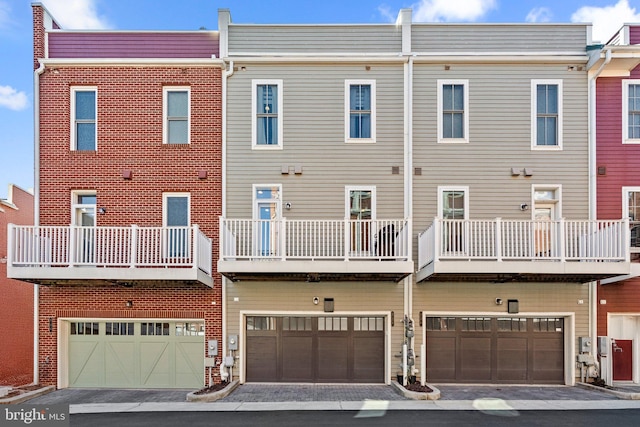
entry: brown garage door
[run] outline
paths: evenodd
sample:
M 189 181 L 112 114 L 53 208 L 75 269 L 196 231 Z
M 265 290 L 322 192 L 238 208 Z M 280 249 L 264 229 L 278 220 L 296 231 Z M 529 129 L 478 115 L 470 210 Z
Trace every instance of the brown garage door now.
M 246 320 L 247 382 L 384 382 L 384 317 L 335 317 L 331 316 L 309 317 L 248 316 Z
M 562 318 L 503 318 L 481 317 L 427 317 L 427 379 L 431 382 L 505 383 L 542 384 L 564 384 L 564 323 Z

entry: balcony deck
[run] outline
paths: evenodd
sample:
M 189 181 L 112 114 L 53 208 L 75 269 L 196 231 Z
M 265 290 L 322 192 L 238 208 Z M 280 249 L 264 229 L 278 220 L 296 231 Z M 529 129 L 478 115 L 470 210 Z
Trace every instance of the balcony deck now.
M 508 282 L 567 282 L 582 283 L 627 274 L 630 270 L 629 220 L 571 221 L 562 219 L 557 221 L 541 221 L 503 220 L 499 218 L 491 220 L 456 220 L 436 218 L 430 227 L 419 235 L 419 248 L 417 281 L 487 281 L 499 283 Z
M 127 286 L 137 283 L 171 283 L 178 282 L 213 286 L 212 269 L 212 240 L 203 234 L 196 225 L 188 227 L 107 227 L 47 226 L 19 226 L 8 224 L 8 244 L 7 277 L 43 285 L 63 284 L 78 285 L 119 284 Z
M 283 280 L 316 282 L 321 281 L 390 281 L 397 282 L 415 271 L 410 252 L 410 220 L 289 220 L 285 218 L 276 220 L 229 219 L 220 218 L 220 258 L 217 271 L 232 280 Z

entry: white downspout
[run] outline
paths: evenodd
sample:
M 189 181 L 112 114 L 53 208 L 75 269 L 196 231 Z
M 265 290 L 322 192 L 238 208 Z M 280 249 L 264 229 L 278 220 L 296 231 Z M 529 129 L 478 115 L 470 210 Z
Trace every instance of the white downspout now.
M 588 142 L 589 158 L 589 220 L 597 219 L 597 187 L 596 168 L 596 131 L 597 127 L 596 112 L 596 81 L 598 77 L 611 60 L 611 50 L 606 48 L 604 62 L 589 78 L 588 86 L 589 108 L 589 138 Z M 589 334 L 592 344 L 591 349 L 591 353 L 597 361 L 597 281 L 589 282 Z
M 40 106 L 39 85 L 39 80 L 40 76 L 45 70 L 45 66 L 41 61 L 39 66 L 34 72 L 34 225 L 39 225 L 39 154 L 40 150 L 39 137 L 40 132 L 39 125 L 39 110 Z M 33 322 L 34 326 L 33 349 L 34 353 L 33 358 L 33 384 L 39 384 L 39 285 L 34 284 L 34 309 L 34 315 Z

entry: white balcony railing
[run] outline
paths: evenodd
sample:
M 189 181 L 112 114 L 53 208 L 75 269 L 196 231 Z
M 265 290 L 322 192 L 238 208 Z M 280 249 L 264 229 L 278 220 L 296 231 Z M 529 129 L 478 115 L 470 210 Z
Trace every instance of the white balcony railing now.
M 256 260 L 373 260 L 388 260 L 405 261 L 410 260 L 409 246 L 411 225 L 409 220 L 288 220 L 284 218 L 275 220 L 227 219 L 220 217 L 220 258 L 225 261 Z
M 129 227 L 38 226 L 19 226 L 8 224 L 8 263 L 11 268 L 30 267 L 78 267 L 133 268 L 189 268 L 198 269 L 210 277 L 212 273 L 212 240 L 203 234 L 196 225 L 188 227 L 140 227 L 133 225 Z
M 435 218 L 431 226 L 418 236 L 418 270 L 434 262 L 446 260 L 473 260 L 516 261 L 537 260 L 560 261 L 589 261 L 628 262 L 630 250 L 629 220 L 615 220 L 572 221 L 566 220 L 549 221 L 503 220 L 499 218 L 488 220 L 456 220 Z

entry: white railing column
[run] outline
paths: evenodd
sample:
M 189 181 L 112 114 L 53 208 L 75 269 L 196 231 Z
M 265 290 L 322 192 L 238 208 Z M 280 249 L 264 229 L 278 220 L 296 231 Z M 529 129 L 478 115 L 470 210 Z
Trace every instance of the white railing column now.
M 138 226 L 134 224 L 131 226 L 131 230 L 130 253 L 130 261 L 129 259 L 130 268 L 135 268 L 136 264 L 137 257 L 138 235 Z
M 496 260 L 500 262 L 502 261 L 502 219 L 499 217 L 495 219 L 495 252 Z
M 349 218 L 345 217 L 344 222 L 344 245 L 343 251 L 344 249 L 344 259 L 345 261 L 349 261 L 350 237 L 350 231 L 351 233 Z
M 433 261 L 434 263 L 438 261 L 441 254 L 441 242 L 442 224 L 439 218 L 435 217 L 433 222 L 434 232 L 434 246 Z
M 623 218 L 622 228 L 623 226 L 622 234 L 622 238 L 620 243 L 624 254 L 625 260 L 627 263 L 630 262 L 630 255 L 631 249 L 630 244 L 631 242 L 629 217 Z
M 7 269 L 11 268 L 15 260 L 14 257 L 14 234 L 17 231 L 13 223 L 9 223 L 7 227 L 7 250 L 8 248 L 7 255 Z
M 199 226 L 195 223 L 191 228 L 190 232 L 191 234 L 190 240 L 193 248 L 192 251 L 192 269 L 197 272 L 198 268 L 199 256 Z
M 566 227 L 565 218 L 560 218 L 558 223 L 560 236 L 559 253 L 559 257 L 562 262 L 566 261 L 566 242 L 567 244 Z
M 76 261 L 77 238 L 76 230 L 77 226 L 70 226 L 69 239 L 69 252 L 68 257 L 69 263 L 68 267 L 73 268 Z
M 286 218 L 284 217 L 279 221 L 280 227 L 279 234 L 280 240 L 279 238 L 279 242 L 280 260 L 285 261 L 287 257 L 286 250 L 286 238 L 287 240 L 286 231 L 287 227 L 286 226 Z

